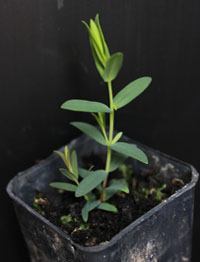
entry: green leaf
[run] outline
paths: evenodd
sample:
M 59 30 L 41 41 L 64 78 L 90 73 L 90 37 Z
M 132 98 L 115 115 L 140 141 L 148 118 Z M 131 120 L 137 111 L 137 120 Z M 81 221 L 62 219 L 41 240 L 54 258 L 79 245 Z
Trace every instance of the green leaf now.
M 89 40 L 92 53 L 93 58 L 98 72 L 99 72 L 99 73 L 102 78 L 104 71 L 105 63 L 104 61 L 104 57 L 102 57 L 102 54 L 92 34 L 91 35 L 91 31 L 89 25 L 84 21 L 82 21 L 82 22 L 85 26 L 89 34 Z
M 51 187 L 67 191 L 75 192 L 77 188 L 77 186 L 69 183 L 59 182 L 54 182 L 50 183 L 50 185 Z
M 89 174 L 90 176 L 90 172 L 87 172 L 89 171 L 83 168 L 79 168 L 79 173 L 80 177 L 84 178 L 88 176 Z
M 65 146 L 64 148 L 64 152 L 65 158 L 67 164 L 66 164 L 68 168 L 70 171 L 71 173 L 72 171 L 72 169 L 70 159 L 70 151 L 68 147 L 69 146 Z
M 113 137 L 112 144 L 114 144 L 122 137 L 123 133 L 124 132 L 119 132 L 119 134 L 118 132 L 114 138 Z
M 70 124 L 75 127 L 82 131 L 84 133 L 88 136 L 93 139 L 99 143 L 103 145 L 106 145 L 106 142 L 104 138 L 101 133 L 97 128 L 90 124 L 82 122 L 71 122 Z
M 73 99 L 72 100 L 68 100 L 61 105 L 62 110 L 63 109 L 75 111 L 84 112 L 104 112 L 109 113 L 110 111 L 109 107 L 106 105 L 102 103 L 98 102 L 89 101 L 85 100 Z
M 99 32 L 103 46 L 104 50 L 104 52 L 107 58 L 110 56 L 110 53 L 104 37 L 104 35 L 101 27 L 99 18 L 99 14 L 97 14 L 95 18 L 95 22 L 99 30 Z
M 127 181 L 124 179 L 112 179 L 110 183 L 109 187 L 106 188 L 105 191 L 106 200 L 110 199 L 115 193 L 120 192 L 129 193 L 129 189 Z
M 90 18 L 90 33 L 92 37 L 97 45 L 101 53 L 105 53 L 103 51 L 103 47 L 101 39 L 101 37 L 98 27 L 92 18 L 91 20 Z
M 88 218 L 89 212 L 96 208 L 101 202 L 99 201 L 88 201 L 90 202 L 86 202 L 86 203 L 82 209 L 82 213 L 81 211 L 82 217 L 84 222 L 87 222 L 88 220 Z
M 89 37 L 89 38 L 91 49 L 93 53 L 93 58 L 96 59 L 96 63 L 98 60 L 98 62 L 102 67 L 104 71 L 105 64 L 105 62 L 106 64 L 104 55 L 100 50 L 100 49 L 98 45 L 92 36 Z
M 73 171 L 73 173 L 76 177 L 77 179 L 78 177 L 78 166 L 77 155 L 75 150 L 73 150 L 71 154 L 71 163 Z
M 105 188 L 109 191 L 116 191 L 114 192 L 120 191 L 125 193 L 129 193 L 129 189 L 127 181 L 124 179 L 112 179 L 109 185 L 109 187 Z
M 93 59 L 95 63 L 97 70 L 102 78 L 103 78 L 104 68 L 104 66 L 102 62 L 101 63 L 101 58 L 99 58 L 98 52 L 97 54 L 93 46 L 92 47 L 91 39 L 90 41 L 91 50 L 93 58 Z
M 130 83 L 119 92 L 114 98 L 114 104 L 116 108 L 117 109 L 123 107 L 127 104 L 129 103 L 143 92 L 150 84 L 152 80 L 152 78 L 150 77 L 142 77 Z
M 54 153 L 55 153 L 62 159 L 66 166 L 68 165 L 68 164 L 65 158 L 65 154 L 62 152 L 58 151 L 54 151 Z
M 128 156 L 126 156 L 123 154 L 121 154 L 117 152 L 113 151 L 112 154 L 111 162 L 110 166 L 110 170 L 108 171 L 112 172 L 116 170 L 118 168 L 123 164 L 127 157 Z
M 102 203 L 98 206 L 98 210 L 99 209 L 111 212 L 116 213 L 118 212 L 118 210 L 115 205 L 113 205 L 109 203 Z
M 105 113 L 98 113 L 99 118 L 101 125 L 100 123 L 100 127 L 102 125 L 104 128 L 106 124 L 106 118 Z
M 116 78 L 122 66 L 123 60 L 123 54 L 119 52 L 114 54 L 107 60 L 105 70 L 103 76 L 104 81 L 106 82 L 110 82 Z
M 117 152 L 121 153 L 129 157 L 131 157 L 143 163 L 148 164 L 148 159 L 145 153 L 135 145 L 134 144 L 130 144 L 123 142 L 118 142 L 112 145 L 111 146 L 112 150 L 116 151 Z
M 73 174 L 67 170 L 63 168 L 60 168 L 59 170 L 61 173 L 62 174 L 68 178 L 69 179 L 75 182 L 77 182 L 77 178 L 76 175 Z
M 103 170 L 99 170 L 95 171 L 88 171 L 90 174 L 84 178 L 78 186 L 75 195 L 76 197 L 80 197 L 85 195 L 90 192 L 97 187 L 100 183 L 104 181 L 107 176 L 107 173 Z

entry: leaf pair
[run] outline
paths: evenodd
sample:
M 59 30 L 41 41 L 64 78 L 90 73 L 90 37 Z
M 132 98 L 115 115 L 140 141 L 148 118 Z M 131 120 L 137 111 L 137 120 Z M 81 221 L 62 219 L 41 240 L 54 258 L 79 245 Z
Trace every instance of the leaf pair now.
M 151 77 L 142 77 L 137 79 L 130 83 L 121 90 L 114 98 L 114 105 L 115 109 L 118 109 L 123 107 L 129 103 L 142 93 L 150 84 L 152 80 Z M 63 109 L 82 112 L 101 113 L 110 113 L 110 108 L 106 105 L 102 103 L 84 100 L 77 99 L 73 99 L 65 102 L 61 105 L 62 110 Z M 118 52 L 116 55 L 111 56 L 109 61 L 108 62 L 108 66 L 106 70 L 105 71 L 105 80 L 108 82 L 112 81 L 116 76 L 120 69 L 120 63 L 122 63 L 122 59 Z
M 126 156 L 126 157 L 130 157 L 135 159 L 143 163 L 148 164 L 148 159 L 145 153 L 135 145 L 134 144 L 130 144 L 123 142 L 117 142 L 121 137 L 122 133 L 121 132 L 116 135 L 112 144 L 111 145 L 111 149 Z M 89 124 L 82 122 L 72 122 L 71 124 L 93 139 L 97 142 L 105 146 L 107 145 L 105 139 L 97 128 Z

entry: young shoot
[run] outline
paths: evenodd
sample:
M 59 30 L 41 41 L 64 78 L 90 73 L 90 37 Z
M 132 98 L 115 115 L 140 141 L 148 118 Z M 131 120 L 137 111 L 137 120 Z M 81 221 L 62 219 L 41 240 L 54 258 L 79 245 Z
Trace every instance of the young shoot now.
M 63 152 L 57 152 L 62 159 L 65 165 L 65 169 L 60 169 L 60 172 L 71 182 L 54 182 L 49 185 L 55 188 L 73 192 L 77 198 L 84 197 L 85 204 L 82 210 L 82 218 L 86 223 L 90 212 L 95 209 L 100 209 L 114 213 L 118 212 L 117 207 L 109 202 L 110 198 L 115 194 L 120 192 L 129 193 L 129 188 L 126 178 L 118 179 L 109 179 L 110 173 L 117 169 L 124 161 L 128 157 L 135 159 L 145 164 L 148 164 L 148 159 L 145 153 L 137 146 L 131 143 L 123 142 L 121 140 L 123 132 L 114 133 L 115 121 L 115 113 L 140 95 L 150 84 L 152 80 L 151 77 L 144 76 L 133 81 L 121 89 L 121 91 L 114 95 L 113 81 L 115 80 L 119 73 L 123 63 L 123 53 L 119 52 L 111 53 L 107 44 L 100 24 L 98 13 L 94 19 L 90 19 L 89 23 L 83 21 L 88 33 L 91 51 L 96 68 L 100 76 L 105 83 L 108 92 L 109 104 L 107 105 L 101 102 L 76 99 L 67 100 L 62 104 L 61 108 L 67 110 L 90 113 L 99 127 L 83 122 L 72 122 L 71 125 L 75 127 L 94 140 L 98 143 L 106 147 L 107 154 L 105 166 L 104 170 L 87 170 L 78 166 L 77 156 L 74 150 L 70 151 L 66 146 Z

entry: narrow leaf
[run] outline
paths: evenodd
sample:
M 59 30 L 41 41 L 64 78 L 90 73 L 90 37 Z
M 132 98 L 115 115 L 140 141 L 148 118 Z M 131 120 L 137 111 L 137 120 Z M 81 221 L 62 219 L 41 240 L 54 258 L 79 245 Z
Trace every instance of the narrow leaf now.
M 90 202 L 86 202 L 86 203 L 82 209 L 82 213 L 81 211 L 82 217 L 84 222 L 87 222 L 88 220 L 88 218 L 89 212 L 96 208 L 101 202 L 99 201 L 88 201 Z
M 113 137 L 112 144 L 114 144 L 122 137 L 123 133 L 124 132 L 119 132 L 119 134 L 118 132 L 114 138 Z
M 104 54 L 101 52 L 99 47 L 94 38 L 94 36 L 93 38 L 91 34 L 89 38 L 91 49 L 94 52 L 95 56 L 94 58 L 96 59 L 97 58 L 100 63 L 103 67 L 104 68 L 105 66 L 105 62 L 106 64 Z
M 106 142 L 104 138 L 101 133 L 97 128 L 90 124 L 82 122 L 71 122 L 71 125 L 77 128 L 87 135 L 88 136 L 93 139 L 99 143 L 103 145 L 106 145 Z
M 76 177 L 77 179 L 78 177 L 78 166 L 77 155 L 75 150 L 73 150 L 71 154 L 71 163 L 73 171 L 73 173 Z
M 103 77 L 104 69 L 105 63 L 104 65 L 103 58 L 101 56 L 100 51 L 90 31 L 90 28 L 88 24 L 84 21 L 81 22 L 85 25 L 85 26 L 89 34 L 89 40 L 92 53 L 93 58 L 98 72 L 99 72 L 100 76 Z
M 66 163 L 66 164 L 68 168 L 71 173 L 73 172 L 70 159 L 70 152 L 68 146 L 65 146 L 64 148 L 64 152 Z
M 150 77 L 142 77 L 130 83 L 119 92 L 114 98 L 114 104 L 117 109 L 123 107 L 127 104 L 129 103 L 143 92 L 150 84 L 152 80 L 152 78 Z
M 101 203 L 98 207 L 98 209 L 104 210 L 110 212 L 117 213 L 118 211 L 118 209 L 116 208 L 117 207 L 109 203 Z
M 75 175 L 67 170 L 63 168 L 60 168 L 59 170 L 61 173 L 63 175 L 69 179 L 75 182 L 77 182 L 77 178 L 76 175 Z
M 90 33 L 92 36 L 95 42 L 99 48 L 101 53 L 103 53 L 103 47 L 100 34 L 98 27 L 92 18 L 91 20 L 90 18 Z
M 103 76 L 103 78 L 105 82 L 109 82 L 115 79 L 117 76 L 122 66 L 123 60 L 123 54 L 119 52 L 114 54 L 107 60 L 105 70 Z
M 98 102 L 83 100 L 75 99 L 71 99 L 73 100 L 68 100 L 61 105 L 62 110 L 63 109 L 75 111 L 84 112 L 104 112 L 109 113 L 110 111 L 109 107 L 106 105 L 102 103 Z
M 91 43 L 91 39 L 90 42 L 91 50 L 94 62 L 96 66 L 97 70 L 102 78 L 103 78 L 104 68 L 104 66 L 94 49 L 94 48 Z
M 85 195 L 90 192 L 97 187 L 100 183 L 104 181 L 107 175 L 107 173 L 103 170 L 98 170 L 96 171 L 88 171 L 90 174 L 84 178 L 78 186 L 78 187 L 75 194 L 76 197 L 80 197 Z
M 59 182 L 53 182 L 49 184 L 51 185 L 50 186 L 54 188 L 63 190 L 68 191 L 75 192 L 77 188 L 77 186 L 69 183 Z
M 54 153 L 55 153 L 62 159 L 66 166 L 68 165 L 66 160 L 65 157 L 64 153 L 59 151 L 54 151 Z
M 104 128 L 106 124 L 106 118 L 105 113 L 98 113 L 99 118 L 101 123 Z
M 111 148 L 115 151 L 123 154 L 129 157 L 131 157 L 143 163 L 148 164 L 148 159 L 145 153 L 135 145 L 134 144 L 130 144 L 123 142 L 118 142 L 112 145 L 111 144 Z
M 107 56 L 105 57 L 109 57 L 110 55 L 110 53 L 104 37 L 104 35 L 101 27 L 99 18 L 99 14 L 97 14 L 95 18 L 95 22 L 99 30 L 99 32 L 103 46 L 105 55 Z

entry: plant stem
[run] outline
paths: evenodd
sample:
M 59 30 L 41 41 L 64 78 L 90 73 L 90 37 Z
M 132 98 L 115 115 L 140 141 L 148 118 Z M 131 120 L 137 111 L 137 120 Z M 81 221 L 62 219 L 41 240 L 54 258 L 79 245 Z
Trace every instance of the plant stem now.
M 111 113 L 110 111 L 109 118 L 109 135 L 107 149 L 107 156 L 105 170 L 107 174 L 107 178 L 104 180 L 103 184 L 103 188 L 105 189 L 107 185 L 108 177 L 110 169 L 111 159 L 112 155 L 111 146 L 110 146 L 112 142 L 113 138 L 114 126 L 114 113 L 113 102 L 113 98 L 112 83 L 110 82 L 108 82 L 109 99 L 110 107 Z M 101 196 L 101 200 L 104 201 L 105 198 L 104 191 Z
M 110 82 L 108 82 L 109 97 L 110 107 L 111 112 L 110 113 L 109 118 L 110 116 L 109 127 L 109 142 L 111 143 L 113 138 L 114 124 L 114 115 L 113 102 L 113 98 L 112 83 Z

